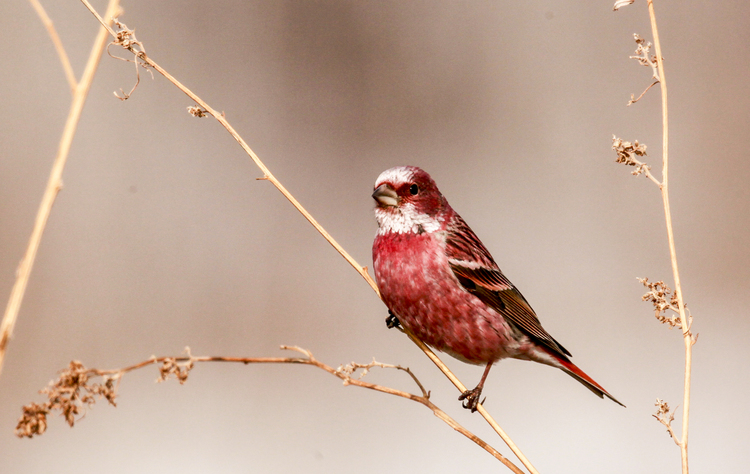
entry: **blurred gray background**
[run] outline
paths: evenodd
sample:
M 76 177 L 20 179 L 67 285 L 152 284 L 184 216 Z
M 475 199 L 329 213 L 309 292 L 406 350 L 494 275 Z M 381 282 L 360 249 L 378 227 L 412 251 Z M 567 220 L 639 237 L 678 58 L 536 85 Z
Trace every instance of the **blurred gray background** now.
M 645 0 L 614 14 L 611 1 L 126 1 L 121 19 L 137 32 L 149 55 L 226 117 L 283 183 L 362 265 L 370 265 L 375 226 L 370 195 L 377 174 L 393 165 L 412 164 L 426 169 L 537 311 L 546 328 L 576 356 L 572 360 L 629 407 L 600 400 L 562 372 L 527 362 L 505 361 L 492 370 L 485 405 L 541 472 L 679 472 L 679 451 L 652 415 L 656 397 L 682 404 L 683 347 L 679 332 L 658 324 L 635 276 L 672 281 L 661 201 L 655 185 L 613 161 L 612 134 L 647 143 L 656 174 L 660 176 L 661 124 L 659 90 L 655 87 L 636 106 L 624 107 L 650 83 L 650 70 L 627 58 L 634 51 L 633 32 L 652 39 Z M 145 75 L 130 101 L 120 102 L 111 93 L 134 84 L 133 65 L 103 58 L 74 140 L 61 191 L 43 239 L 0 382 L 0 472 L 116 473 L 165 472 L 505 472 L 505 468 L 416 403 L 342 384 L 321 370 L 302 366 L 197 365 L 187 384 L 157 383 L 155 367 L 132 373 L 121 382 L 117 409 L 98 402 L 72 430 L 56 415 L 44 436 L 29 441 L 12 435 L 23 404 L 43 399 L 37 392 L 74 358 L 96 368 L 117 368 L 157 355 L 179 355 L 187 344 L 195 355 L 282 356 L 279 344 L 301 345 L 330 365 L 376 360 L 410 366 L 432 393 L 432 400 L 513 460 L 512 454 L 479 417 L 460 408 L 456 390 L 405 337 L 385 326 L 386 309 L 360 277 L 281 196 L 216 121 L 188 116 L 190 100 L 160 76 Z M 694 355 L 690 453 L 694 472 L 742 472 L 750 462 L 743 435 L 750 421 L 747 335 L 750 273 L 747 146 L 750 3 L 660 1 L 656 3 L 670 95 L 673 216 L 685 294 L 700 336 Z M 67 83 L 48 35 L 26 0 L 0 2 L 2 125 L 0 129 L 0 299 L 5 307 L 58 144 L 70 101 Z M 79 77 L 99 25 L 78 1 L 45 2 Z M 416 391 L 405 375 L 375 369 L 366 380 Z M 462 380 L 473 387 L 483 370 L 444 356 Z

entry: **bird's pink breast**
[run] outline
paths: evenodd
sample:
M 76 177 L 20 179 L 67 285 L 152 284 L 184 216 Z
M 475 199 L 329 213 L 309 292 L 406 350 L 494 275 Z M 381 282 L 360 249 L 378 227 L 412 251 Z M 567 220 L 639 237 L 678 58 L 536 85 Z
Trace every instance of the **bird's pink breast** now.
M 383 298 L 387 305 L 398 317 L 401 323 L 427 344 L 467 362 L 479 364 L 517 355 L 526 338 L 509 326 L 502 316 L 462 287 L 450 268 L 445 252 L 443 234 L 437 232 L 420 234 L 406 233 L 389 233 L 377 236 L 373 246 L 373 258 L 375 275 Z

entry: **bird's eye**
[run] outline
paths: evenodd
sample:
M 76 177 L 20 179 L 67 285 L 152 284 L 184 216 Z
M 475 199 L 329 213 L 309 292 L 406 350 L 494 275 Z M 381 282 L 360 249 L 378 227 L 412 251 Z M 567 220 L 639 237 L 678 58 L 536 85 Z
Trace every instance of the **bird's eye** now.
M 419 192 L 419 188 L 417 184 L 412 184 L 409 189 L 410 193 L 413 195 L 417 195 Z

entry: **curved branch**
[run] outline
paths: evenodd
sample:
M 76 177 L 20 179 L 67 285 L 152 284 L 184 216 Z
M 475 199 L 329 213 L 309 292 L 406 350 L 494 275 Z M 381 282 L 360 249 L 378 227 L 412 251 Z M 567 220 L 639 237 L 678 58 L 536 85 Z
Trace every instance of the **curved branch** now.
M 71 428 L 75 424 L 77 415 L 94 404 L 97 398 L 104 398 L 114 406 L 120 381 L 124 374 L 149 366 L 161 364 L 159 381 L 164 381 L 172 377 L 176 378 L 181 384 L 185 383 L 196 362 L 223 362 L 249 364 L 300 364 L 313 366 L 323 370 L 341 379 L 345 385 L 352 385 L 400 397 L 420 403 L 432 411 L 438 418 L 485 450 L 517 474 L 524 474 L 521 470 L 490 445 L 467 429 L 429 400 L 429 395 L 416 377 L 409 369 L 398 366 L 373 362 L 369 364 L 351 364 L 348 369 L 341 368 L 336 369 L 316 359 L 310 351 L 299 347 L 282 345 L 281 349 L 300 353 L 305 357 L 254 357 L 250 358 L 206 356 L 193 356 L 186 347 L 187 355 L 178 357 L 154 357 L 120 369 L 102 370 L 92 368 L 88 369 L 77 361 L 72 361 L 67 369 L 61 371 L 59 378 L 48 385 L 42 392 L 47 395 L 48 401 L 42 405 L 33 403 L 23 407 L 24 414 L 18 422 L 15 433 L 20 437 L 30 437 L 43 434 L 47 427 L 46 418 L 51 411 L 61 411 Z M 368 369 L 374 366 L 398 369 L 406 371 L 419 387 L 423 394 L 419 395 L 353 378 L 352 373 L 360 368 Z M 91 382 L 94 377 L 101 377 L 104 383 Z

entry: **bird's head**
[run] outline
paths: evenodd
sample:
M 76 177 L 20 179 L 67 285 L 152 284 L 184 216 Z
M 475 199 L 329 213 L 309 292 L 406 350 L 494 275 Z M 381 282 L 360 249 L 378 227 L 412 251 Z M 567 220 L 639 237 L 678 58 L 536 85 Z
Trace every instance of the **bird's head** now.
M 428 173 L 417 167 L 411 166 L 399 166 L 385 171 L 377 178 L 372 196 L 376 202 L 375 212 L 380 234 L 393 233 L 416 233 L 433 232 L 444 228 L 445 212 L 449 207 L 445 199 Z

